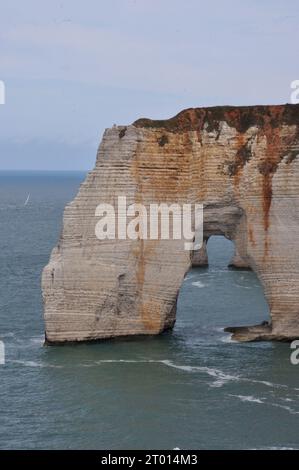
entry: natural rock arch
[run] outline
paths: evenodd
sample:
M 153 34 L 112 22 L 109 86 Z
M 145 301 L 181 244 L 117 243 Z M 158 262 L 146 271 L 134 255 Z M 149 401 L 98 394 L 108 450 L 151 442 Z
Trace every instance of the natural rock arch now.
M 102 202 L 115 204 L 118 195 L 126 195 L 129 203 L 138 202 L 147 206 L 151 203 L 204 203 L 204 239 L 216 233 L 226 235 L 236 243 L 235 265 L 251 267 L 257 274 L 263 286 L 271 314 L 271 324 L 233 331 L 238 340 L 271 339 L 284 340 L 299 337 L 299 263 L 296 258 L 299 251 L 299 238 L 297 233 L 299 222 L 299 105 L 273 106 L 198 108 L 186 110 L 166 121 L 140 120 L 127 127 L 121 126 L 106 130 L 98 152 L 95 169 L 89 173 L 77 196 L 65 209 L 63 231 L 58 246 L 53 250 L 50 261 L 43 273 L 43 294 L 45 306 L 46 337 L 48 342 L 80 341 L 140 334 L 157 334 L 174 325 L 177 296 L 185 274 L 192 263 L 192 257 L 184 248 L 184 240 L 107 240 L 100 242 L 95 236 L 95 207 Z

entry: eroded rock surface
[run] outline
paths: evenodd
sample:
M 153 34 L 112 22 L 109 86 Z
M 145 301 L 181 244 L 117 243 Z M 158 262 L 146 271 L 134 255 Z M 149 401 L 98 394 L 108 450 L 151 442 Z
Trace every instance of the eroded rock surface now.
M 65 209 L 62 234 L 57 247 L 53 250 L 49 264 L 44 268 L 42 284 L 45 309 L 46 337 L 48 342 L 78 341 L 141 334 L 157 334 L 174 325 L 177 296 L 185 274 L 192 263 L 205 264 L 205 249 L 195 256 L 184 249 L 184 240 L 98 240 L 95 235 L 95 208 L 102 202 L 116 204 L 117 195 L 126 195 L 128 204 L 135 202 L 144 204 L 147 208 L 150 203 L 204 203 L 204 240 L 217 233 L 235 241 L 236 253 L 232 264 L 253 268 L 262 283 L 271 314 L 271 323 L 255 327 L 232 330 L 238 340 L 270 339 L 284 340 L 299 337 L 299 118 L 299 105 L 271 106 L 198 108 L 183 111 L 172 119 L 159 121 L 141 119 L 128 127 L 121 126 L 106 130 L 98 152 L 96 165 L 81 186 L 77 196 Z

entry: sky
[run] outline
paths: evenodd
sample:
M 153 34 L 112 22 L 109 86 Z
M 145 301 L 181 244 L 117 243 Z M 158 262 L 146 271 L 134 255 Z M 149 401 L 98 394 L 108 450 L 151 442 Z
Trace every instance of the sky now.
M 299 38 L 299 4 L 297 0 L 252 0 L 248 2 L 237 0 L 91 0 L 52 0 L 44 3 L 39 0 L 1 0 L 0 13 L 0 78 L 5 84 L 5 104 L 0 106 L 0 169 L 73 170 L 87 170 L 93 167 L 97 148 L 105 128 L 118 124 L 129 124 L 142 116 L 156 119 L 169 118 L 185 108 L 229 104 L 233 105 L 274 104 L 290 102 L 291 82 L 299 78 L 298 60 Z

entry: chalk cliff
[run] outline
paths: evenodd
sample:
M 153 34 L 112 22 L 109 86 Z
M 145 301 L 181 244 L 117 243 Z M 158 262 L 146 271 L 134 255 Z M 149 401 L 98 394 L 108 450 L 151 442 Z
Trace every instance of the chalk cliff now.
M 184 250 L 184 240 L 98 240 L 95 235 L 95 210 L 98 204 L 105 202 L 115 205 L 117 196 L 126 195 L 128 204 L 141 203 L 147 207 L 151 203 L 204 203 L 204 241 L 214 234 L 221 234 L 235 242 L 236 251 L 232 265 L 253 268 L 261 281 L 271 314 L 269 324 L 244 328 L 231 328 L 237 340 L 275 339 L 286 340 L 299 336 L 299 105 L 276 106 L 224 107 L 187 109 L 171 119 L 156 121 L 141 119 L 128 126 L 116 126 L 105 131 L 94 170 L 89 173 L 74 200 L 65 207 L 62 235 L 43 273 L 42 285 L 45 310 L 46 338 L 49 343 L 100 339 L 126 335 L 157 334 L 173 326 L 175 321 L 177 296 L 185 274 L 193 262 L 198 265 L 208 263 L 204 244 L 199 254 Z

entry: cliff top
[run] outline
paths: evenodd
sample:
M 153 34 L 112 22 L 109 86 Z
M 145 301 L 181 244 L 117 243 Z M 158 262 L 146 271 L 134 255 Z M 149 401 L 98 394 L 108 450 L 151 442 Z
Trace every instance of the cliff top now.
M 283 124 L 292 125 L 299 125 L 299 104 L 286 104 L 282 105 L 267 105 L 245 106 L 223 106 L 196 108 L 190 108 L 182 111 L 172 118 L 163 120 L 154 120 L 143 118 L 136 120 L 132 125 L 143 128 L 161 128 L 171 132 L 181 132 L 193 130 L 198 131 L 202 129 L 205 123 L 208 123 L 208 131 L 218 130 L 220 121 L 225 121 L 229 126 L 234 127 L 240 132 L 245 132 L 249 127 L 254 126 L 262 127 L 266 126 L 277 127 Z

